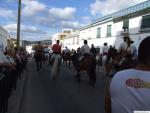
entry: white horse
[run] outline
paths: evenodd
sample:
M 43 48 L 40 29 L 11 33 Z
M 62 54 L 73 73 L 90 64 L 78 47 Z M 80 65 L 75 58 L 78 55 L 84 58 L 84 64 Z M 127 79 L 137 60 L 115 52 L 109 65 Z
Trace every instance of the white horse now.
M 58 75 L 60 71 L 61 60 L 61 56 L 58 54 L 53 54 L 51 58 L 52 63 L 51 74 L 54 81 Z
M 107 55 L 103 55 L 102 58 L 102 68 L 104 73 L 106 74 L 107 72 L 106 71 L 106 67 Z

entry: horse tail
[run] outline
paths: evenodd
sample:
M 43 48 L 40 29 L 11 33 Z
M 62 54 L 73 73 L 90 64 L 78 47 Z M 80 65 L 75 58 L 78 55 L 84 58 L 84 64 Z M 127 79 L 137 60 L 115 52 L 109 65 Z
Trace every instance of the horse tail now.
M 54 59 L 54 60 L 51 70 L 51 74 L 54 80 L 55 78 L 56 77 L 58 73 L 58 69 L 59 57 L 56 55 Z

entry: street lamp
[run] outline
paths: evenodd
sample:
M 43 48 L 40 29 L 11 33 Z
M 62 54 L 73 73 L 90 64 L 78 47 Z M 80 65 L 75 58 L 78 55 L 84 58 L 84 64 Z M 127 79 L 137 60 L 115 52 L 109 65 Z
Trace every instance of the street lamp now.
M 21 13 L 21 0 L 18 0 L 18 13 L 17 26 L 17 47 L 19 51 L 20 43 L 20 27 Z

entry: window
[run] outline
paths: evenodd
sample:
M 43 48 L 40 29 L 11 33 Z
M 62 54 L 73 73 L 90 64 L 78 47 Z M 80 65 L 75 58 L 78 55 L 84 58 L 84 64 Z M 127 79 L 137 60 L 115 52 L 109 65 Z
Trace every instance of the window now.
M 129 29 L 129 20 L 124 20 L 123 23 L 123 27 L 124 31 L 128 31 Z
M 142 17 L 141 28 L 142 31 L 149 30 L 150 30 L 150 15 L 147 15 Z
M 111 27 L 113 26 L 109 25 L 107 27 L 107 37 L 110 37 L 111 35 Z
M 97 38 L 100 38 L 101 36 L 101 28 L 99 28 L 101 27 L 97 28 Z

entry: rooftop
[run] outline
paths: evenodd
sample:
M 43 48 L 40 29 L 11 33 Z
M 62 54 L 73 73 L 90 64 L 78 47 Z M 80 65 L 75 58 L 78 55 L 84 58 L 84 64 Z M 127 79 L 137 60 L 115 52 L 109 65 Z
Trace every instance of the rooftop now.
M 136 5 L 130 7 L 119 11 L 108 15 L 102 17 L 92 21 L 92 24 L 94 24 L 98 22 L 99 22 L 112 18 L 117 18 L 130 14 L 144 10 L 150 8 L 150 0 L 146 1 Z

